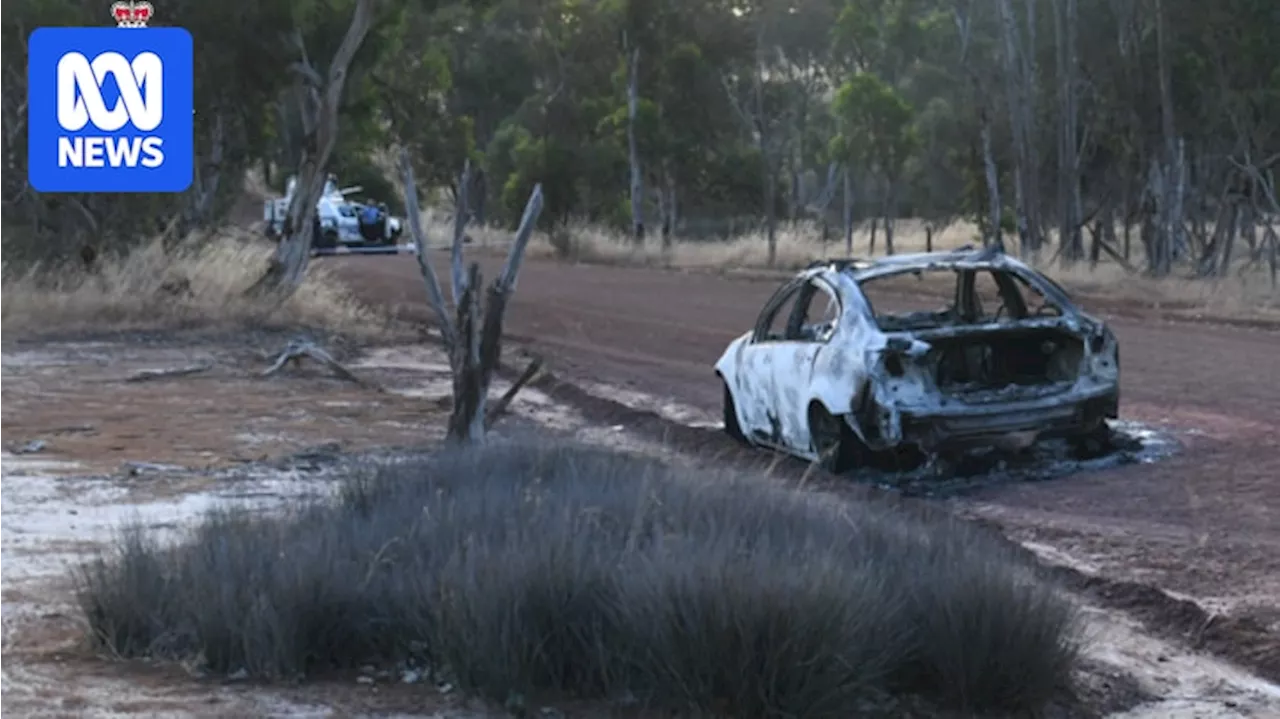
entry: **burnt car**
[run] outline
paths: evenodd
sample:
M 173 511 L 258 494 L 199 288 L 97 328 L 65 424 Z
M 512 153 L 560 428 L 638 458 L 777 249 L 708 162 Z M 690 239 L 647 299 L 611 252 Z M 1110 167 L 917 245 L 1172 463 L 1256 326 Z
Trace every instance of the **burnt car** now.
M 954 251 L 898 255 L 874 261 L 850 259 L 816 262 L 779 288 L 765 304 L 753 328 L 731 342 L 714 367 L 724 386 L 724 430 L 739 440 L 793 454 L 840 473 L 857 466 L 876 453 L 905 449 L 936 457 L 980 447 L 1027 446 L 1047 437 L 1059 437 L 1083 447 L 1105 443 L 1109 430 L 1106 420 L 1118 417 L 1120 362 L 1117 338 L 1103 322 L 1083 312 L 1055 281 L 998 249 L 965 247 Z

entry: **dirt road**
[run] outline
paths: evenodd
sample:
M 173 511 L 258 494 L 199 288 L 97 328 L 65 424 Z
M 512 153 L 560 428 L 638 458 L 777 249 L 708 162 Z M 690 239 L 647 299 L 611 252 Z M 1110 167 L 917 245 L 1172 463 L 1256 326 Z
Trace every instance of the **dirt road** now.
M 1133 465 L 1046 482 L 991 486 L 959 502 L 961 510 L 997 522 L 1005 531 L 1083 569 L 1188 595 L 1211 611 L 1245 623 L 1252 632 L 1267 636 L 1252 649 L 1274 679 L 1280 672 L 1280 546 L 1280 332 L 1165 320 L 1141 308 L 1112 306 L 1096 312 L 1113 323 L 1124 357 L 1121 416 L 1174 431 L 1184 448 L 1176 457 L 1149 465 Z M 653 270 L 526 261 L 508 317 L 508 335 L 545 354 L 559 375 L 681 401 L 718 417 L 721 390 L 710 368 L 728 341 L 750 326 L 777 282 Z M 391 304 L 401 316 L 428 319 L 416 263 L 411 256 L 343 258 L 326 262 L 370 301 Z M 486 276 L 494 276 L 496 261 L 485 261 Z

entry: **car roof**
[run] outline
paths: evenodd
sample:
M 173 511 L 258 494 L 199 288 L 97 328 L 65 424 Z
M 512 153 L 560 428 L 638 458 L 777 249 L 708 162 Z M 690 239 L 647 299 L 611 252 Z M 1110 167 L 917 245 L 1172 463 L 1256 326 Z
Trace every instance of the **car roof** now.
M 876 259 L 850 258 L 827 259 L 814 261 L 800 274 L 809 275 L 833 272 L 852 279 L 855 283 L 898 274 L 924 271 L 974 269 L 1011 270 L 1035 284 L 1038 289 L 1061 304 L 1070 306 L 1074 304 L 1065 290 L 1049 278 L 1025 263 L 1007 254 L 998 246 L 979 247 L 965 246 L 960 248 L 945 251 L 898 254 Z
M 1001 268 L 1025 268 L 1024 264 L 1009 256 L 995 246 L 980 248 L 965 246 L 954 250 L 898 254 L 876 259 L 852 258 L 825 259 L 814 261 L 806 269 L 830 268 L 840 272 L 847 272 L 857 280 L 888 274 L 938 269 L 986 267 Z

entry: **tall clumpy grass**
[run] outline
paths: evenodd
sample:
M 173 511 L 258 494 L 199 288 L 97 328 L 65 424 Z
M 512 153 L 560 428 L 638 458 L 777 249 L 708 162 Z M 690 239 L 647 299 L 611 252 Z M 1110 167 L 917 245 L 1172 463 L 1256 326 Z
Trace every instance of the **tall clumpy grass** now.
M 1076 618 L 1069 602 L 1035 581 L 1006 545 L 950 517 L 925 517 L 887 506 L 831 503 L 754 478 L 710 474 L 622 454 L 562 444 L 497 444 L 404 463 L 372 466 L 348 479 L 336 502 L 310 504 L 273 518 L 222 510 L 209 515 L 180 545 L 160 546 L 139 529 L 126 533 L 116 552 L 82 568 L 80 600 L 95 641 L 118 655 L 202 659 L 212 671 L 288 678 L 365 664 L 423 663 L 470 692 L 503 702 L 515 696 L 636 697 L 653 709 L 694 709 L 727 716 L 858 717 L 906 698 L 942 707 L 975 710 L 1019 710 L 1039 707 L 1067 683 L 1076 654 Z

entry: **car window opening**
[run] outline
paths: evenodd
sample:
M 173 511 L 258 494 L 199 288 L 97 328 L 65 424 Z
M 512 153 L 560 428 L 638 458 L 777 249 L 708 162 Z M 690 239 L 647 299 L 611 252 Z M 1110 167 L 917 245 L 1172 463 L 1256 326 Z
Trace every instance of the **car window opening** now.
M 967 325 L 1015 322 L 1036 317 L 1062 317 L 1062 308 L 1048 299 L 1024 278 L 1014 273 L 997 269 L 973 269 L 938 268 L 899 273 L 863 280 L 859 285 L 879 329 L 886 332 L 911 332 Z
M 764 333 L 758 338 L 763 341 L 811 342 L 827 342 L 834 333 L 840 314 L 840 304 L 834 293 L 819 281 L 811 280 L 790 290 L 764 326 Z
M 941 268 L 870 279 L 860 284 L 879 329 L 888 332 L 922 333 L 932 348 L 927 365 L 939 390 L 971 399 L 983 394 L 996 398 L 1002 393 L 1047 393 L 1066 390 L 1077 378 L 1084 349 L 1082 340 L 1059 328 L 1029 325 L 1029 321 L 1063 315 L 1062 309 L 1016 273 L 994 268 L 961 269 Z M 944 331 L 949 328 L 965 329 L 953 335 Z

